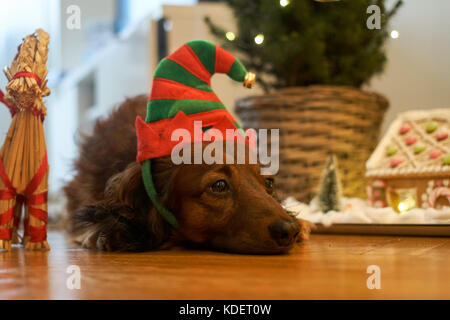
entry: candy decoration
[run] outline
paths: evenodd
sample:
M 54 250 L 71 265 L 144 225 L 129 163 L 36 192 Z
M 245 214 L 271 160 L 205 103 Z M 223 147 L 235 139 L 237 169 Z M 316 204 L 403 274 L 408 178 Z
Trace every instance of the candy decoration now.
M 405 124 L 400 128 L 399 133 L 400 134 L 402 135 L 405 134 L 410 131 L 411 127 L 410 125 L 406 124 Z
M 445 187 L 438 187 L 432 191 L 429 198 L 428 199 L 428 206 L 434 208 L 435 206 L 436 201 L 439 197 L 443 196 L 447 198 L 450 202 L 450 189 Z
M 382 208 L 387 207 L 387 202 L 384 200 L 378 200 L 374 202 L 374 206 L 377 208 Z
M 387 184 L 386 185 L 386 181 L 378 179 L 379 180 L 374 180 L 372 183 L 372 187 L 377 188 L 385 188 Z
M 436 139 L 439 141 L 447 139 L 448 135 L 448 132 L 444 131 L 441 131 L 436 134 Z
M 425 150 L 426 148 L 426 146 L 422 145 L 418 146 L 415 146 L 413 150 L 415 154 L 419 154 Z
M 426 127 L 426 131 L 427 133 L 431 133 L 435 131 L 438 128 L 438 124 L 437 123 L 433 121 L 433 122 L 428 123 Z
M 418 139 L 417 136 L 408 136 L 405 141 L 407 145 L 412 145 L 416 143 Z
M 402 157 L 395 157 L 393 158 L 392 158 L 390 162 L 391 166 L 391 167 L 395 168 L 396 167 L 404 161 Z
M 389 148 L 388 148 L 386 153 L 389 157 L 394 155 L 398 152 L 398 148 L 394 146 Z
M 443 166 L 444 165 L 450 165 L 450 155 L 445 155 L 442 159 Z
M 442 155 L 442 151 L 438 149 L 436 149 L 432 151 L 431 152 L 429 156 L 430 159 L 436 159 L 438 158 Z
M 372 188 L 371 186 L 370 186 L 366 186 L 366 193 L 368 201 L 372 206 L 373 204 Z

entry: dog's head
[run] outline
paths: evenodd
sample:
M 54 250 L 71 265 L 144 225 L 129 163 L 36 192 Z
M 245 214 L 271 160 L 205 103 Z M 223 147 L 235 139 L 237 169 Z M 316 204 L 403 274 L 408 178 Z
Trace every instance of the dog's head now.
M 289 216 L 273 196 L 273 179 L 260 174 L 258 165 L 240 164 L 233 165 L 227 164 L 218 164 L 208 165 L 182 165 L 174 177 L 173 184 L 173 193 L 170 199 L 169 206 L 175 214 L 180 224 L 177 234 L 184 239 L 194 243 L 221 250 L 245 253 L 274 253 L 286 251 L 292 247 L 300 231 L 299 225 L 293 218 Z
M 272 177 L 261 174 L 259 165 L 246 162 L 242 164 L 228 164 L 224 159 L 223 164 L 174 164 L 170 156 L 152 160 L 152 168 L 153 180 L 161 203 L 174 214 L 179 224 L 179 228 L 171 228 L 154 206 L 147 195 L 142 179 L 141 166 L 137 163 L 131 164 L 126 170 L 110 179 L 105 193 L 106 198 L 104 206 L 114 208 L 115 213 L 123 216 L 129 223 L 122 226 L 115 224 L 117 231 L 110 235 L 108 246 L 114 250 L 142 250 L 159 247 L 163 244 L 188 244 L 227 252 L 261 254 L 270 254 L 287 252 L 297 241 L 307 238 L 309 231 L 309 224 L 291 217 L 283 208 L 275 197 L 274 181 Z M 143 234 L 135 240 L 136 229 Z M 142 245 L 143 237 L 148 244 Z M 224 158 L 229 157 L 224 151 Z
M 188 243 L 223 251 L 245 253 L 279 253 L 288 251 L 299 238 L 300 226 L 297 220 L 288 215 L 274 196 L 275 190 L 273 177 L 262 175 L 258 164 L 249 164 L 247 155 L 245 164 L 183 164 L 174 165 L 170 157 L 166 157 L 153 160 L 153 178 L 162 203 L 173 212 L 179 223 L 179 227 L 171 231 L 172 238 L 177 242 Z M 150 226 L 151 230 L 166 229 L 158 224 L 167 224 L 159 215 L 155 208 L 150 208 Z M 127 192 L 129 197 L 134 197 L 138 194 L 143 198 L 145 193 L 143 185 L 134 192 Z M 140 175 L 139 169 L 134 165 L 134 172 L 131 176 Z M 224 163 L 230 155 L 224 152 Z M 137 189 L 125 186 L 122 190 L 129 190 Z M 140 177 L 136 178 L 132 181 L 141 181 Z M 151 202 L 147 201 L 147 205 L 151 206 Z

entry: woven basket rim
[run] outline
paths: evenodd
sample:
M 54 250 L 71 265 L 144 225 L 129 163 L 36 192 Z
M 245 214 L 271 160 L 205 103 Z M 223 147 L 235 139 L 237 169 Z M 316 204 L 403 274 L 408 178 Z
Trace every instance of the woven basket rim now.
M 350 86 L 340 85 L 312 85 L 308 86 L 299 86 L 287 87 L 279 89 L 266 93 L 259 94 L 255 95 L 250 95 L 236 100 L 236 109 L 242 108 L 246 101 L 250 101 L 262 99 L 282 99 L 290 95 L 302 93 L 302 95 L 308 93 L 312 95 L 317 92 L 331 91 L 338 92 L 344 92 L 357 95 L 361 97 L 374 98 L 379 101 L 378 105 L 382 111 L 386 111 L 389 106 L 389 100 L 385 96 L 380 93 L 374 91 Z

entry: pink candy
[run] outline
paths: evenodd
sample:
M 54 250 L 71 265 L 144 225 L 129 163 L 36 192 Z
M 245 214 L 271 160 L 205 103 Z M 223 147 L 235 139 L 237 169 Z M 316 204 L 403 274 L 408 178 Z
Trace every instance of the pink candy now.
M 439 131 L 436 135 L 436 139 L 439 141 L 446 139 L 448 136 L 448 132 L 444 131 L 440 132 Z
M 392 158 L 390 162 L 391 166 L 392 167 L 396 167 L 403 162 L 403 158 L 401 157 L 395 157 L 393 158 Z
M 408 145 L 412 145 L 416 143 L 418 139 L 416 136 L 408 136 L 405 141 L 406 141 L 407 146 Z
M 400 128 L 399 133 L 400 134 L 402 135 L 410 131 L 411 127 L 410 125 L 406 124 L 405 124 Z
M 431 151 L 429 155 L 430 160 L 431 159 L 435 159 L 439 158 L 442 154 L 442 151 L 438 149 L 434 149 L 436 150 Z

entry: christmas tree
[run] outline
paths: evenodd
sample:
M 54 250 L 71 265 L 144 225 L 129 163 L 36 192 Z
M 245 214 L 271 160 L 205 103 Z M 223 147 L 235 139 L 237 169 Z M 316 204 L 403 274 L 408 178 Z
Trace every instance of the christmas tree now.
M 330 155 L 323 170 L 319 186 L 318 195 L 317 193 L 318 203 L 321 211 L 325 213 L 332 210 L 336 211 L 340 211 L 341 207 L 341 189 L 338 171 L 337 161 L 335 155 Z
M 401 5 L 401 1 L 396 1 L 390 10 L 386 10 L 385 0 L 360 0 L 325 2 L 306 0 L 227 0 L 237 21 L 237 33 L 225 30 L 206 16 L 205 20 L 211 31 L 225 48 L 232 49 L 243 55 L 241 60 L 248 69 L 266 77 L 258 77 L 258 81 L 265 89 L 316 84 L 347 85 L 358 87 L 368 82 L 372 76 L 383 71 L 386 59 L 383 42 L 389 37 L 388 23 Z M 380 21 L 376 27 L 369 26 L 371 20 Z

